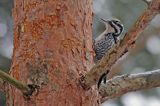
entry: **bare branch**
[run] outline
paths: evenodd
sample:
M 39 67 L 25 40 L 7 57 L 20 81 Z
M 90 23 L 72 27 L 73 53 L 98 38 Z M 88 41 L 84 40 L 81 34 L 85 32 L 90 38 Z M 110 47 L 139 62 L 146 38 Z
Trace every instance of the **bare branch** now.
M 146 11 L 141 15 L 131 29 L 126 34 L 124 38 L 120 43 L 120 44 L 115 46 L 114 48 L 107 52 L 107 54 L 100 60 L 101 61 L 97 63 L 86 75 L 81 77 L 80 82 L 82 86 L 84 89 L 88 89 L 93 85 L 95 85 L 98 81 L 102 73 L 103 73 L 107 70 L 110 70 L 111 66 L 123 55 L 135 46 L 135 42 L 136 40 L 143 31 L 147 26 L 152 19 L 160 12 L 160 0 L 153 0 Z
M 104 85 L 101 85 L 99 89 L 99 92 L 102 97 L 102 102 L 109 99 L 121 96 L 126 93 L 128 92 L 140 90 L 145 89 L 152 88 L 160 86 L 160 69 L 152 71 L 139 74 L 124 75 L 115 77 L 107 81 L 108 82 Z
M 33 88 L 32 90 L 28 85 L 23 83 L 12 77 L 6 73 L 1 70 L 0 71 L 0 79 L 3 79 L 5 81 L 0 80 L 0 90 L 5 91 L 5 83 L 6 83 L 10 84 L 14 86 L 18 89 L 21 90 L 22 93 L 26 95 L 24 96 L 29 96 L 26 94 L 29 94 L 33 92 Z
M 150 5 L 151 1 L 152 0 L 142 0 L 148 5 Z

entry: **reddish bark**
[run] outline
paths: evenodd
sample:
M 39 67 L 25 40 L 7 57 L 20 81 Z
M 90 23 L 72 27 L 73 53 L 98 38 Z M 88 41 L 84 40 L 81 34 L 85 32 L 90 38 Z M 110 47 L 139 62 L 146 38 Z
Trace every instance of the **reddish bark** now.
M 99 101 L 98 96 L 97 90 L 93 87 L 88 91 L 84 91 L 80 86 L 78 79 L 81 75 L 83 75 L 90 70 L 93 65 L 92 50 L 92 33 L 91 29 L 92 17 L 92 9 L 91 11 L 92 0 L 16 0 L 14 4 L 14 15 L 13 13 L 14 20 L 14 49 L 12 61 L 12 66 L 10 72 L 12 76 L 21 81 L 28 84 L 35 84 L 40 86 L 39 93 L 34 93 L 30 100 L 25 100 L 21 92 L 12 86 L 8 87 L 7 105 L 12 106 L 77 106 L 94 106 L 100 104 L 96 101 Z

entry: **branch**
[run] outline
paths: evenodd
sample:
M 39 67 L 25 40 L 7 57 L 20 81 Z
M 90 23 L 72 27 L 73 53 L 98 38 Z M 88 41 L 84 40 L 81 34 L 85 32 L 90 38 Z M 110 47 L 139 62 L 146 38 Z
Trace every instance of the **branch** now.
M 160 69 L 152 71 L 139 74 L 124 75 L 115 77 L 112 79 L 108 80 L 106 84 L 100 86 L 99 91 L 99 92 L 102 97 L 102 102 L 112 98 L 118 97 L 128 92 L 140 90 L 152 88 L 156 87 L 160 87 Z
M 6 73 L 1 70 L 0 71 L 0 78 L 4 80 L 5 81 L 0 80 L 0 89 L 2 89 L 2 91 L 5 91 L 5 83 L 8 83 L 14 86 L 18 89 L 22 91 L 21 92 L 27 96 L 29 96 L 26 94 L 29 94 L 33 92 L 33 88 L 32 90 L 28 85 L 24 84 L 21 82 L 12 77 Z
M 147 0 L 141 0 L 143 1 L 148 5 L 150 5 L 151 1 Z
M 101 60 L 89 71 L 86 75 L 81 77 L 80 79 L 80 83 L 84 89 L 88 89 L 93 85 L 95 85 L 98 81 L 103 72 L 104 74 L 106 70 L 110 70 L 111 66 L 122 56 L 131 49 L 135 46 L 135 42 L 136 40 L 144 29 L 146 28 L 149 23 L 160 11 L 160 0 L 153 0 L 146 11 L 141 15 L 131 29 L 126 33 L 124 38 L 120 43 L 119 45 L 116 45 L 112 48 L 114 49 L 109 50 Z

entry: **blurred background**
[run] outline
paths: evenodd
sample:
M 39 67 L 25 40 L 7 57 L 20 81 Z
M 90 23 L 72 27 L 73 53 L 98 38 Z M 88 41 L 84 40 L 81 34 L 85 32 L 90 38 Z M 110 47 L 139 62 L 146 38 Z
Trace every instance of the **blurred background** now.
M 154 70 L 160 68 L 160 15 L 157 15 L 152 21 L 150 24 L 141 35 L 136 43 L 136 48 L 126 55 L 124 56 L 115 64 L 109 77 L 110 78 L 116 75 L 120 75 L 126 73 L 137 73 Z M 93 10 L 95 14 L 94 16 L 93 23 L 93 36 L 94 38 L 98 35 L 104 31 L 105 27 L 98 19 L 99 18 L 108 19 L 115 18 L 119 19 L 123 23 L 125 28 L 124 33 L 128 31 L 128 30 L 135 22 L 140 15 L 144 12 L 147 7 L 147 5 L 142 1 L 144 0 L 93 0 Z M 13 47 L 13 23 L 12 16 L 13 0 L 0 0 L 0 69 L 5 70 L 7 73 L 10 67 Z M 109 100 L 103 103 L 102 106 L 160 106 L 160 90 L 159 88 L 155 88 L 153 89 L 145 90 L 141 91 L 128 93 L 119 98 Z M 2 91 L 0 94 L 0 106 L 5 106 L 5 95 Z

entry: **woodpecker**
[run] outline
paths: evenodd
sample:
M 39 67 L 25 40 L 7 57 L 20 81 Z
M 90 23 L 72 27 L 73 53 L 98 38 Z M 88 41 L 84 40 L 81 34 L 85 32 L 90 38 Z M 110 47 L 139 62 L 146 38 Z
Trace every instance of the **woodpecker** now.
M 95 52 L 96 56 L 94 58 L 95 63 L 100 60 L 102 59 L 102 58 L 107 52 L 109 50 L 120 40 L 121 36 L 120 36 L 123 31 L 124 27 L 123 28 L 123 24 L 121 24 L 120 20 L 116 19 L 108 20 L 101 19 L 104 24 L 105 24 L 105 28 L 106 28 L 104 32 L 97 37 L 93 42 L 94 44 L 93 43 L 93 48 Z M 99 78 L 98 85 L 98 89 L 103 80 L 103 83 L 106 83 L 106 75 L 107 75 L 109 71 L 108 71 L 104 73 L 103 73 L 101 77 Z

